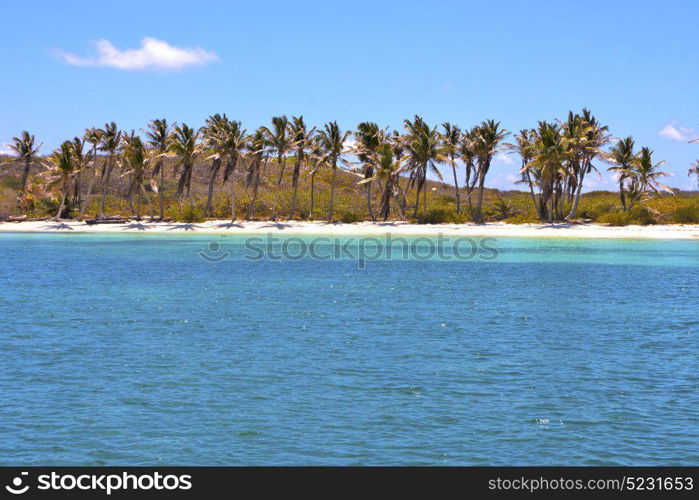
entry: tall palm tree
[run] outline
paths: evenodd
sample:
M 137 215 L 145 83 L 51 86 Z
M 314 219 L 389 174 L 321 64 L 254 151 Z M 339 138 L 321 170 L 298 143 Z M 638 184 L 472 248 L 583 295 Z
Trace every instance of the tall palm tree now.
M 464 186 L 466 190 L 467 199 L 469 207 L 469 214 L 473 214 L 472 194 L 478 179 L 478 168 L 476 160 L 476 155 L 474 149 L 474 142 L 473 138 L 475 134 L 475 127 L 462 134 L 459 152 L 460 159 L 464 165 L 465 173 Z
M 458 182 L 456 167 L 456 161 L 461 147 L 462 135 L 460 128 L 448 122 L 442 123 L 443 133 L 441 134 L 442 148 L 442 152 L 445 158 L 452 167 L 454 181 L 456 204 L 456 212 L 460 215 L 461 209 L 460 192 Z
M 171 128 L 166 119 L 154 119 L 149 122 L 145 131 L 148 143 L 154 152 L 154 166 L 152 174 L 153 178 L 160 178 L 157 186 L 157 190 L 159 198 L 159 216 L 161 220 L 164 218 L 164 194 L 165 172 L 164 162 L 168 152 L 171 139 Z
M 562 194 L 561 184 L 566 174 L 565 163 L 567 159 L 568 149 L 559 124 L 540 121 L 536 134 L 530 166 L 538 183 L 540 192 L 539 197 L 539 203 L 541 214 L 549 223 L 553 223 Z
M 289 132 L 289 120 L 285 115 L 272 117 L 272 129 L 263 126 L 263 131 L 267 136 L 270 146 L 276 153 L 279 172 L 277 185 L 281 185 L 283 181 L 283 176 L 286 164 L 285 160 L 285 156 L 292 148 L 292 138 Z
M 141 208 L 143 195 L 148 201 L 148 196 L 146 192 L 145 185 L 148 181 L 147 177 L 148 173 L 147 171 L 150 161 L 148 152 L 141 138 L 133 131 L 128 135 L 124 135 L 123 143 L 122 154 L 126 169 L 122 176 L 129 175 L 132 180 L 132 189 L 137 192 L 137 201 L 136 216 L 137 220 L 141 220 Z
M 420 192 L 424 193 L 423 210 L 426 214 L 427 208 L 427 199 L 426 184 L 428 169 L 442 181 L 441 173 L 436 166 L 436 162 L 442 161 L 443 156 L 440 150 L 440 139 L 436 129 L 428 126 L 421 117 L 415 115 L 413 122 L 409 120 L 404 121 L 407 133 L 405 137 L 407 167 L 414 172 L 416 187 L 416 201 L 413 215 L 417 216 Z
M 494 155 L 502 150 L 502 142 L 509 133 L 504 129 L 500 127 L 500 123 L 493 120 L 486 120 L 474 129 L 473 138 L 472 136 L 474 153 L 478 164 L 478 197 L 475 214 L 473 216 L 474 222 L 483 223 L 482 208 L 485 178 L 489 170 Z
M 121 144 L 121 139 L 122 133 L 114 122 L 106 123 L 104 129 L 102 129 L 100 144 L 99 149 L 106 153 L 106 159 L 101 174 L 102 192 L 100 214 L 100 218 L 105 218 L 105 213 L 106 195 L 111 175 L 116 162 L 118 151 Z
M 73 145 L 71 141 L 66 141 L 61 144 L 61 147 L 55 150 L 49 157 L 49 169 L 44 173 L 48 178 L 48 188 L 53 190 L 57 188 L 61 196 L 61 202 L 54 220 L 60 219 L 66 205 L 66 200 L 69 195 L 70 187 L 72 181 L 78 170 L 75 162 L 75 158 L 73 152 Z
M 584 179 L 586 174 L 596 169 L 592 162 L 598 157 L 603 155 L 602 147 L 609 143 L 608 127 L 600 124 L 587 108 L 584 108 L 579 119 L 581 123 L 580 132 L 582 140 L 578 141 L 577 132 L 569 140 L 569 154 L 579 160 L 574 162 L 576 168 L 568 174 L 573 181 L 572 185 L 576 188 L 574 193 L 573 204 L 566 218 L 569 220 L 574 218 L 579 204 Z M 570 144 L 575 144 L 571 148 Z
M 537 177 L 538 173 L 532 162 L 536 138 L 536 131 L 532 129 L 522 129 L 514 136 L 515 140 L 515 144 L 507 144 L 507 147 L 518 154 L 521 160 L 521 164 L 519 173 L 521 177 L 520 183 L 527 184 L 533 204 L 537 212 L 538 218 L 543 219 L 543 216 L 540 204 L 535 193 L 534 186 L 538 179 Z
M 379 145 L 375 153 L 374 161 L 372 162 L 375 167 L 372 177 L 360 181 L 360 184 L 376 181 L 380 181 L 383 186 L 379 215 L 385 222 L 390 214 L 390 201 L 392 197 L 401 194 L 402 189 L 399 182 L 399 178 L 404 166 L 400 156 L 396 156 L 394 148 L 391 142 L 386 141 Z
M 647 147 L 643 147 L 636 156 L 633 165 L 633 176 L 631 182 L 631 186 L 629 190 L 630 198 L 628 210 L 632 210 L 636 203 L 644 197 L 654 193 L 658 193 L 662 190 L 674 194 L 672 189 L 658 181 L 659 178 L 672 175 L 671 173 L 657 170 L 665 161 L 654 162 L 652 156 L 654 152 Z
M 292 139 L 292 144 L 296 154 L 294 165 L 293 178 L 293 191 L 291 208 L 288 219 L 292 219 L 296 210 L 299 177 L 303 166 L 307 160 L 306 155 L 315 130 L 315 126 L 310 130 L 308 130 L 302 115 L 298 117 L 292 117 L 292 121 L 290 125 L 290 132 Z
M 81 180 L 82 172 L 88 163 L 88 157 L 84 151 L 85 139 L 81 137 L 75 137 L 71 143 L 72 154 L 76 172 L 74 178 L 74 193 L 73 198 L 79 211 L 82 205 L 81 194 L 81 186 L 82 182 Z
M 230 180 L 231 218 L 232 223 L 236 220 L 236 193 L 235 189 L 236 185 L 236 168 L 239 160 L 245 147 L 246 137 L 246 130 L 242 128 L 241 122 L 233 120 L 225 120 L 222 124 L 220 132 L 221 135 L 219 145 L 221 157 L 226 159 L 226 163 L 223 174 L 223 184 Z
M 246 186 L 249 190 L 252 186 L 253 192 L 252 197 L 249 203 L 246 219 L 251 220 L 254 218 L 254 211 L 258 193 L 261 171 L 267 159 L 267 149 L 269 145 L 264 129 L 260 127 L 249 137 L 247 147 L 249 156 L 247 176 L 246 177 Z
M 319 131 L 316 137 L 317 142 L 320 150 L 321 156 L 318 162 L 318 166 L 329 165 L 332 170 L 330 198 L 328 213 L 328 221 L 332 221 L 334 213 L 334 201 L 336 181 L 336 175 L 338 166 L 338 162 L 343 161 L 342 156 L 347 138 L 351 135 L 351 131 L 342 132 L 336 121 L 325 123 L 324 129 Z
M 225 147 L 223 143 L 225 142 L 225 128 L 229 119 L 224 115 L 216 114 L 207 118 L 204 126 L 201 131 L 203 137 L 204 147 L 212 153 L 210 157 L 212 161 L 209 173 L 209 178 L 207 194 L 207 201 L 205 210 L 205 214 L 212 215 L 213 211 L 212 203 L 213 189 L 216 178 L 221 166 Z
M 21 180 L 20 191 L 24 195 L 28 178 L 32 164 L 37 162 L 39 158 L 39 151 L 42 145 L 43 144 L 35 145 L 35 136 L 26 131 L 22 131 L 19 137 L 14 137 L 9 147 L 17 156 L 17 161 L 20 161 L 24 163 Z
M 178 182 L 178 197 L 185 193 L 185 198 L 190 199 L 191 180 L 194 164 L 195 156 L 200 152 L 199 136 L 199 132 L 183 123 L 174 127 L 171 141 L 169 145 L 169 151 L 174 154 L 178 158 L 181 169 L 180 176 Z
M 633 168 L 634 168 L 635 156 L 634 150 L 635 142 L 631 136 L 619 140 L 611 149 L 607 156 L 607 160 L 614 164 L 607 169 L 616 173 L 618 177 L 619 185 L 619 191 L 620 201 L 624 210 L 627 209 L 625 190 L 625 183 L 628 178 L 633 177 L 634 173 Z
M 362 122 L 357 126 L 357 130 L 354 132 L 356 144 L 354 148 L 354 151 L 361 165 L 361 172 L 365 180 L 373 178 L 374 174 L 376 157 L 380 144 L 383 142 L 384 132 L 375 122 Z M 371 193 L 372 181 L 368 181 L 364 183 L 368 212 L 372 220 L 376 221 L 371 201 Z
M 83 140 L 91 144 L 89 166 L 90 179 L 84 200 L 80 207 L 79 212 L 78 220 L 82 219 L 85 211 L 89 205 L 93 187 L 97 177 L 98 167 L 97 169 L 98 158 L 97 151 L 102 139 L 103 130 L 95 127 L 89 129 L 85 129 L 83 136 Z M 84 168 L 87 169 L 87 164 Z

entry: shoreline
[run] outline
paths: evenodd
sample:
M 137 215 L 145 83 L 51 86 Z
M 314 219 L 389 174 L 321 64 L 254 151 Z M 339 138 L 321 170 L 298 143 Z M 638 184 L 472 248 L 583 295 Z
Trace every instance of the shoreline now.
M 271 233 L 295 235 L 340 236 L 372 236 L 389 234 L 399 236 L 451 236 L 545 238 L 589 238 L 699 240 L 699 225 L 686 225 L 608 226 L 590 223 L 582 224 L 522 224 L 488 223 L 483 225 L 467 224 L 412 224 L 400 221 L 347 223 L 332 223 L 317 221 L 242 221 L 212 220 L 199 223 L 190 223 L 133 221 L 117 224 L 88 225 L 84 222 L 60 220 L 56 221 L 0 222 L 0 233 L 118 233 L 204 234 L 214 233 L 237 234 L 260 234 Z

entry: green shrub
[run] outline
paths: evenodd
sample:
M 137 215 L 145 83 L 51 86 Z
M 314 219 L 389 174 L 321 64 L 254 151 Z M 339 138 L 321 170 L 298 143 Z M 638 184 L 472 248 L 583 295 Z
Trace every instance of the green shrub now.
M 601 223 L 606 224 L 613 226 L 623 226 L 631 224 L 631 219 L 630 215 L 626 212 L 610 212 L 600 215 L 596 220 Z
M 169 207 L 166 213 L 166 216 L 171 218 L 178 222 L 191 223 L 202 222 L 204 218 L 203 210 L 192 202 L 189 203 L 185 202 L 184 203 L 174 204 Z
M 494 203 L 490 207 L 486 208 L 486 216 L 492 218 L 496 220 L 502 220 L 513 217 L 518 214 L 514 209 L 512 203 L 502 198 L 497 198 Z
M 652 212 L 645 207 L 641 206 L 636 206 L 630 212 L 618 211 L 614 211 L 599 215 L 598 222 L 608 224 L 612 226 L 639 225 L 644 225 L 655 224 L 656 220 Z
M 442 208 L 429 209 L 426 213 L 420 213 L 416 219 L 411 220 L 411 222 L 415 222 L 419 224 L 431 224 L 454 223 L 463 223 L 467 221 L 466 215 L 461 214 L 457 214 L 454 210 L 450 210 Z
M 354 223 L 362 221 L 362 217 L 354 212 L 343 212 L 339 215 L 338 219 L 343 223 Z
M 679 207 L 671 214 L 669 219 L 671 222 L 684 224 L 699 223 L 699 205 L 687 205 Z

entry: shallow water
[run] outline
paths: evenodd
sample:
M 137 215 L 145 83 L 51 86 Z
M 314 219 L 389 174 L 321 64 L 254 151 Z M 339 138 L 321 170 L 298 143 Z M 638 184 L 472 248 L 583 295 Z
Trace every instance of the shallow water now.
M 0 234 L 0 395 L 0 464 L 447 464 L 496 465 L 699 464 L 699 241 L 497 239 L 495 259 L 370 259 L 361 265 L 352 259 L 246 260 L 242 236 L 104 234 Z

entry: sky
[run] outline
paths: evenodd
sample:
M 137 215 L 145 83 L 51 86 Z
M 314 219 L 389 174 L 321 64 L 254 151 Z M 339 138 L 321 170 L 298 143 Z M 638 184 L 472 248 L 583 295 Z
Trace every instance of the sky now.
M 126 130 L 143 128 L 150 119 L 161 117 L 199 127 L 208 115 L 219 112 L 241 121 L 248 130 L 268 124 L 273 115 L 303 115 L 311 125 L 336 120 L 346 130 L 367 119 L 402 131 L 403 120 L 417 114 L 435 126 L 447 120 L 465 129 L 485 119 L 497 119 L 509 131 L 535 127 L 539 120 L 564 119 L 568 112 L 588 107 L 615 137 L 634 136 L 637 144 L 652 147 L 656 159 L 667 161 L 663 168 L 676 174 L 665 183 L 684 189 L 696 188 L 696 181 L 687 177 L 688 165 L 699 156 L 699 144 L 686 143 L 699 135 L 699 47 L 697 37 L 698 1 L 483 1 L 275 1 L 76 1 L 4 0 L 0 36 L 0 152 L 24 129 L 36 135 L 46 153 L 87 128 L 113 121 Z M 485 184 L 503 189 L 514 188 L 519 159 L 499 154 Z M 607 174 L 585 178 L 587 189 L 615 188 L 614 179 Z

